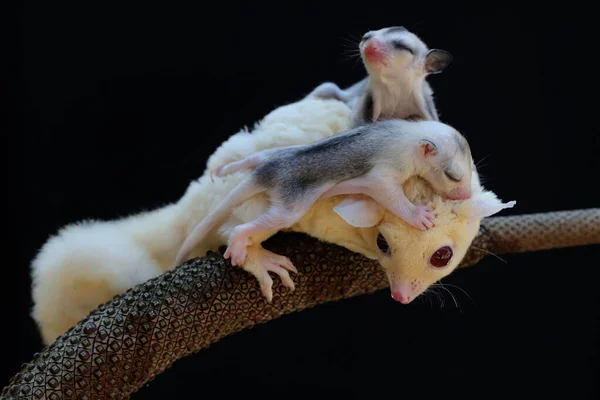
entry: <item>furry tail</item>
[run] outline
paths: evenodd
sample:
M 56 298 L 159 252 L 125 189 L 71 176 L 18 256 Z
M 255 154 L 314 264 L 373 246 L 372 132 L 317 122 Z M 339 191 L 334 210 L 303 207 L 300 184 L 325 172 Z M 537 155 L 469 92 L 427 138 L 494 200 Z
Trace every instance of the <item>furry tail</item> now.
M 175 262 L 176 267 L 186 261 L 189 255 L 196 246 L 206 237 L 207 233 L 214 229 L 224 221 L 231 213 L 233 208 L 240 204 L 247 199 L 265 190 L 255 182 L 253 174 L 245 179 L 233 190 L 228 194 L 218 207 L 205 217 L 201 222 L 197 224 L 193 231 L 187 236 L 178 253 Z
M 44 244 L 32 262 L 31 266 L 33 306 L 30 313 L 40 332 L 44 344 L 48 345 L 91 312 L 96 307 L 132 287 L 160 274 L 162 270 L 146 249 L 132 235 L 116 224 L 97 221 L 85 221 L 65 226 Z

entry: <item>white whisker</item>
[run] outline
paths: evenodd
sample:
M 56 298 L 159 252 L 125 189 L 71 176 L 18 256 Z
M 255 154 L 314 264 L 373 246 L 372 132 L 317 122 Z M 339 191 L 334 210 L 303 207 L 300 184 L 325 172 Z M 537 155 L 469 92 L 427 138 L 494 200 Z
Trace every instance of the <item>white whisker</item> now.
M 447 288 L 440 282 L 436 284 L 434 284 L 437 288 L 438 286 L 440 287 L 450 294 L 450 295 L 453 300 L 455 305 L 458 309 L 462 311 L 461 307 L 460 307 L 458 302 L 456 298 L 451 291 Z
M 473 245 L 469 246 L 473 248 L 473 249 L 481 251 L 486 253 L 495 257 L 501 261 L 505 263 L 507 263 L 508 262 L 496 254 L 487 250 L 483 249 Z
M 458 286 L 451 284 L 447 284 L 447 283 L 443 285 L 446 286 L 450 287 L 455 288 L 461 291 L 475 304 L 475 303 L 471 296 L 463 289 Z

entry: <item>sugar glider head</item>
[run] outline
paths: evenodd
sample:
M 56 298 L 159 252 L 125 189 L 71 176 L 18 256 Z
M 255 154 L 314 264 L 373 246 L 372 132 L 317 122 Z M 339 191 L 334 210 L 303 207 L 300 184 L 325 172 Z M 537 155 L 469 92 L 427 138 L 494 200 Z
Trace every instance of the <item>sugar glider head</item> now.
M 450 200 L 465 200 L 470 198 L 472 194 L 472 176 L 474 164 L 470 147 L 466 139 L 456 130 L 448 125 L 432 121 L 426 121 L 423 123 L 434 125 L 442 129 L 435 129 L 436 133 L 417 140 L 416 151 L 417 165 L 423 165 L 419 174 L 429 182 L 437 193 Z
M 361 230 L 360 236 L 364 239 L 364 255 L 378 260 L 387 275 L 392 297 L 403 304 L 408 304 L 429 288 L 433 284 L 453 272 L 464 257 L 479 229 L 481 220 L 504 209 L 514 207 L 515 201 L 503 203 L 493 192 L 482 190 L 477 173 L 474 169 L 472 176 L 473 182 L 473 195 L 470 199 L 457 201 L 445 200 L 435 193 L 425 181 L 418 177 L 412 178 L 405 184 L 405 191 L 409 199 L 416 204 L 429 204 L 433 206 L 436 219 L 433 227 L 426 231 L 422 231 L 413 227 L 366 196 L 348 196 L 334 207 L 334 212 L 350 225 Z
M 402 26 L 396 26 L 366 32 L 359 44 L 359 48 L 362 59 L 369 74 L 385 82 L 403 77 L 422 78 L 430 74 L 436 74 L 442 72 L 453 60 L 453 56 L 447 51 L 439 49 L 429 49 L 425 43 L 417 36 Z

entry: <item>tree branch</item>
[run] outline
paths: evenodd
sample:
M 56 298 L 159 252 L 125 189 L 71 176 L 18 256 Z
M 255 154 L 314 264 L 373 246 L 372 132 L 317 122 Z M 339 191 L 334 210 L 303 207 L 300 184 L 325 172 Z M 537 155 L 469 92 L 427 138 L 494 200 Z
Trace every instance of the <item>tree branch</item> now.
M 274 296 L 272 304 L 265 301 L 254 278 L 241 269 L 232 267 L 220 254 L 211 252 L 202 258 L 191 260 L 179 267 L 133 288 L 96 309 L 86 318 L 35 356 L 33 361 L 25 365 L 4 390 L 0 399 L 125 399 L 181 358 L 196 352 L 225 337 L 257 324 L 324 303 L 373 292 L 388 287 L 385 275 L 376 262 L 338 246 L 321 242 L 306 235 L 294 233 L 281 233 L 264 243 L 265 247 L 289 257 L 300 272 L 295 277 L 296 291 L 290 292 L 275 278 L 273 286 Z M 461 267 L 473 265 L 487 255 L 486 251 L 503 254 L 600 243 L 600 208 L 505 217 L 492 217 L 485 220 L 473 245 L 461 263 Z

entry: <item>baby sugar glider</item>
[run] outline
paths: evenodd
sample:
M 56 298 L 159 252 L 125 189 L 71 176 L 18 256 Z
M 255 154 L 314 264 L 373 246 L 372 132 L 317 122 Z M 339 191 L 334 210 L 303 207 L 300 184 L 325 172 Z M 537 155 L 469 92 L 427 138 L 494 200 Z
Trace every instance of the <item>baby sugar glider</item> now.
M 366 78 L 344 90 L 340 89 L 335 83 L 325 82 L 313 90 L 307 97 L 335 98 L 348 104 L 355 111 L 354 126 L 381 119 L 422 119 L 440 121 L 434 101 L 432 88 L 426 80 L 428 75 L 441 73 L 453 60 L 452 53 L 439 49 L 430 49 L 418 36 L 401 26 L 396 26 L 366 32 L 359 44 L 360 55 L 368 73 Z
M 235 207 L 251 197 L 260 193 L 267 193 L 271 202 L 269 210 L 259 218 L 235 227 L 229 238 L 225 258 L 231 258 L 232 265 L 242 265 L 246 257 L 246 248 L 251 244 L 250 237 L 288 228 L 301 219 L 317 200 L 345 194 L 365 194 L 414 227 L 425 231 L 432 227 L 434 218 L 431 207 L 411 203 L 403 192 L 402 184 L 412 176 L 419 176 L 428 181 L 435 191 L 447 199 L 468 199 L 471 195 L 471 175 L 473 162 L 468 142 L 456 129 L 438 121 L 383 120 L 357 127 L 313 143 L 266 150 L 249 156 L 256 161 L 256 168 L 224 199 L 220 205 L 198 224 L 185 240 L 176 258 L 176 265 L 181 264 L 210 231 L 222 223 Z M 245 160 L 220 168 L 219 176 L 233 172 L 246 166 Z M 257 154 L 262 155 L 262 159 L 257 159 Z

